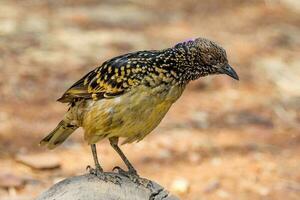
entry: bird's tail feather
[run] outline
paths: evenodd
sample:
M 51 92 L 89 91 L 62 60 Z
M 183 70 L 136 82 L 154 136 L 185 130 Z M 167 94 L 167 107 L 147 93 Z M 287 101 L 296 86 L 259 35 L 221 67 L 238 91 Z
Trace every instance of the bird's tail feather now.
M 52 149 L 64 142 L 78 127 L 79 126 L 69 124 L 63 120 L 62 120 L 52 132 L 51 132 L 44 138 L 40 141 L 40 145 L 43 146 L 47 146 L 47 148 Z

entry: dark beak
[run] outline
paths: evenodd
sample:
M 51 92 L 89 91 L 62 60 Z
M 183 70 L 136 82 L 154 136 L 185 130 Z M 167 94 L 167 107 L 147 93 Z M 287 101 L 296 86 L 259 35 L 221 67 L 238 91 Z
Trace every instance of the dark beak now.
M 233 68 L 228 64 L 224 65 L 222 68 L 221 66 L 221 70 L 220 70 L 222 74 L 225 74 L 233 78 L 234 79 L 239 80 L 239 78 L 237 74 Z

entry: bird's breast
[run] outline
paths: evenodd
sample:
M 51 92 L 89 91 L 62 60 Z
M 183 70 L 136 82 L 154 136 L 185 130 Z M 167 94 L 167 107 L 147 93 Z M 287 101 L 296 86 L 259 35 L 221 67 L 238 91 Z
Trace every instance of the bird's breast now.
M 124 137 L 126 138 L 125 142 L 131 142 L 142 139 L 158 125 L 169 109 L 172 104 L 180 97 L 184 89 L 184 86 L 173 86 L 161 85 L 156 87 L 137 86 L 126 93 L 117 97 L 95 101 L 90 100 L 86 105 L 84 116 L 82 118 L 82 125 L 85 130 L 85 138 L 90 143 L 94 143 L 106 137 Z

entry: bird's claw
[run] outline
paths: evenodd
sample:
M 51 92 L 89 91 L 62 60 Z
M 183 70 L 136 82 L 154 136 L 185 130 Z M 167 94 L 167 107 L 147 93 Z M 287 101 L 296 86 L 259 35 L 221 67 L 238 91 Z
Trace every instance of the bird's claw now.
M 95 168 L 97 169 L 92 168 L 91 166 L 87 166 L 87 168 L 86 168 L 89 172 L 89 174 L 96 176 L 96 177 L 105 182 L 111 182 L 118 185 L 121 185 L 121 178 L 119 176 L 115 176 L 108 173 L 103 172 L 103 170 L 99 169 Z
M 117 166 L 113 168 L 113 171 L 117 171 L 117 173 L 128 178 L 133 182 L 139 185 L 141 185 L 147 188 L 151 188 L 152 186 L 152 185 L 151 181 L 148 180 L 140 177 L 137 173 L 135 169 L 132 169 L 134 168 L 128 170 L 128 171 L 123 170 L 121 167 Z
M 103 174 L 104 173 L 102 169 L 100 168 L 94 168 L 96 169 L 92 168 L 89 164 L 86 168 L 86 169 L 90 174 L 95 175 Z
M 125 176 L 132 175 L 138 177 L 140 176 L 138 175 L 136 170 L 132 168 L 133 169 L 129 169 L 129 171 L 126 171 L 121 168 L 122 167 L 116 166 L 113 168 L 113 171 L 116 171 L 120 174 Z

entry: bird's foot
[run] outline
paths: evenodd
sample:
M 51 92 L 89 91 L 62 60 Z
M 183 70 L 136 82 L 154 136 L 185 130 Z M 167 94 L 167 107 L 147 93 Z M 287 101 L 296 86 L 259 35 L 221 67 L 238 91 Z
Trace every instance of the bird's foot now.
M 121 185 L 121 178 L 117 176 L 107 173 L 104 172 L 102 168 L 95 168 L 95 169 L 90 166 L 86 166 L 88 167 L 86 168 L 89 172 L 89 174 L 96 176 L 96 177 L 105 182 L 111 182 L 118 185 Z
M 148 180 L 140 177 L 137 173 L 135 169 L 133 168 L 132 168 L 127 171 L 124 170 L 118 166 L 117 166 L 113 168 L 113 171 L 117 171 L 118 173 L 119 174 L 128 178 L 133 182 L 139 185 L 141 185 L 147 188 L 151 188 L 152 186 L 152 185 L 151 181 Z

